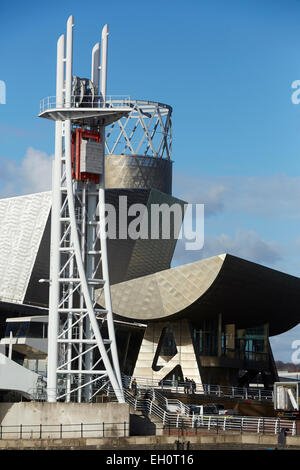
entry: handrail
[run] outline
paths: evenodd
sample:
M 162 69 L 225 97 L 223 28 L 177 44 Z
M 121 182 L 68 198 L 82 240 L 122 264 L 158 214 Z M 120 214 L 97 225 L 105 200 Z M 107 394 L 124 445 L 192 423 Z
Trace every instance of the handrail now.
M 173 413 L 165 410 L 161 407 L 154 403 L 153 399 L 145 398 L 134 396 L 127 390 L 125 390 L 125 400 L 137 411 L 142 411 L 147 412 L 155 416 L 161 420 L 165 426 L 179 428 L 179 427 L 196 429 L 201 428 L 209 430 L 216 430 L 225 431 L 227 430 L 245 432 L 251 432 L 267 434 L 279 434 L 281 429 L 285 428 L 287 433 L 292 436 L 296 435 L 296 421 L 286 420 L 278 418 L 239 416 L 231 416 L 209 415 L 200 416 L 190 415 L 183 415 L 179 413 Z M 157 399 L 157 391 L 155 394 Z
M 88 95 L 81 96 L 73 95 L 71 97 L 71 108 L 87 107 L 92 108 L 105 108 L 114 106 L 130 106 L 130 96 L 126 95 L 107 95 L 104 101 L 101 95 L 96 96 Z M 49 96 L 40 100 L 40 113 L 44 112 L 51 109 L 65 109 L 65 103 L 57 102 L 56 96 Z
M 113 437 L 117 436 L 124 437 L 128 437 L 129 435 L 130 426 L 128 421 L 122 422 L 107 422 L 85 423 L 72 423 L 42 424 L 26 424 L 4 425 L 0 424 L 0 440 L 7 439 L 33 439 L 66 438 L 70 438 L 70 435 L 75 438 L 100 437 Z
M 201 417 L 201 419 L 195 420 L 182 419 L 177 416 L 171 416 L 161 410 L 147 398 L 146 403 L 147 410 L 162 420 L 162 427 L 157 426 L 157 429 L 169 430 L 169 435 L 174 428 L 183 433 L 184 429 L 189 429 L 189 435 L 193 431 L 196 435 L 198 430 L 205 430 L 219 433 L 229 431 L 244 433 L 243 432 L 273 435 L 278 435 L 284 428 L 287 435 L 296 436 L 296 422 L 270 418 L 258 418 L 244 417 L 234 418 L 213 416 L 213 415 Z M 0 440 L 9 439 L 56 439 L 71 438 L 85 438 L 92 437 L 103 438 L 120 436 L 121 437 L 128 437 L 130 434 L 130 426 L 128 421 L 122 422 L 75 423 L 37 424 L 28 424 L 0 425 Z M 145 406 L 142 408 L 140 403 L 141 399 L 137 399 L 138 401 L 137 410 L 144 410 Z
M 206 384 L 202 384 L 196 383 L 196 387 L 194 391 L 197 394 L 213 396 L 225 398 L 236 398 L 246 400 L 256 400 L 260 401 L 265 400 L 273 400 L 273 391 L 257 387 L 237 387 Z M 140 377 L 135 377 L 138 387 L 146 387 L 179 393 L 183 393 L 186 389 L 186 383 L 174 381 L 161 381 L 142 378 Z M 123 375 L 123 384 L 129 386 L 133 379 L 133 377 Z M 192 394 L 192 389 L 187 391 Z
M 177 399 L 170 399 L 161 394 L 156 390 L 154 389 L 150 389 L 153 390 L 153 399 L 157 401 L 161 407 L 167 411 L 171 411 L 170 408 L 172 407 L 176 407 L 176 411 L 175 412 L 180 414 L 183 415 L 188 416 L 190 415 L 190 411 L 189 407 L 179 400 Z
M 172 110 L 171 106 L 163 103 L 146 100 L 139 100 L 133 99 L 128 95 L 106 95 L 105 99 L 99 95 L 95 96 L 89 95 L 71 95 L 71 105 L 67 108 L 64 101 L 62 102 L 58 102 L 55 96 L 50 96 L 43 98 L 40 102 L 40 114 L 41 114 L 49 110 L 59 109 L 90 108 L 114 108 L 122 107 L 131 108 L 133 112 L 136 111 L 137 106 L 142 108 L 150 112 L 155 111 L 158 107 L 161 117 Z
M 194 391 L 192 390 L 188 391 L 192 394 L 214 396 L 220 398 L 237 398 L 243 400 L 253 400 L 257 401 L 268 400 L 268 401 L 273 399 L 273 391 L 260 388 L 248 387 L 234 387 L 206 384 L 201 384 L 197 383 Z M 167 391 L 180 394 L 186 393 L 186 384 L 182 382 L 161 381 L 146 379 L 135 376 L 138 390 L 153 389 L 157 394 L 160 391 Z M 42 394 L 39 387 L 35 388 L 37 389 L 28 390 L 28 394 L 32 395 L 32 399 L 45 399 L 46 395 L 46 390 Z M 124 388 L 130 388 L 133 377 L 124 375 L 122 375 L 122 380 Z M 161 400 L 166 400 L 165 396 L 161 394 Z M 172 401 L 176 399 L 168 399 Z

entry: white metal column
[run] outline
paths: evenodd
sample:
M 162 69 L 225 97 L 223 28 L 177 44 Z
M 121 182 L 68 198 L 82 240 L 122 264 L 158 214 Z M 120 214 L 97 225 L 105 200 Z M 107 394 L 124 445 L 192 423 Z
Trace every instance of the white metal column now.
M 53 170 L 52 199 L 49 310 L 48 361 L 48 401 L 65 400 L 81 401 L 83 396 L 89 401 L 98 393 L 105 382 L 109 381 L 119 402 L 124 402 L 123 392 L 114 327 L 110 291 L 106 238 L 104 222 L 105 205 L 105 187 L 104 172 L 100 177 L 100 186 L 90 181 L 85 182 L 75 181 L 72 175 L 71 148 L 72 127 L 78 123 L 72 113 L 79 113 L 73 103 L 72 90 L 73 17 L 69 16 L 67 24 L 66 56 L 64 36 L 59 37 L 57 48 L 57 80 L 56 107 L 61 111 L 56 114 L 55 157 Z M 99 69 L 98 46 L 93 48 L 92 76 L 99 81 Z M 100 287 L 104 290 L 105 308 L 97 308 L 95 300 L 95 289 Z M 89 129 L 91 125 L 95 128 L 95 116 L 88 110 L 82 110 L 82 114 L 86 113 L 84 124 Z M 106 82 L 107 27 L 104 27 L 105 39 L 102 51 L 102 61 L 105 72 L 105 91 Z M 105 131 L 102 117 L 108 109 L 104 109 L 96 126 L 102 137 L 102 145 L 104 146 Z M 103 337 L 101 326 L 107 327 L 109 337 Z M 100 222 L 100 240 L 97 239 L 97 226 Z M 96 277 L 102 272 L 101 280 Z M 99 215 L 96 209 L 99 205 Z M 110 110 L 110 123 L 112 114 Z

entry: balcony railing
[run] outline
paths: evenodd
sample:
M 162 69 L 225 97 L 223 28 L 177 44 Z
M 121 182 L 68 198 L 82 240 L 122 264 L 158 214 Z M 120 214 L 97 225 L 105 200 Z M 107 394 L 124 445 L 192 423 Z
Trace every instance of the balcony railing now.
M 263 352 L 252 351 L 246 350 L 240 350 L 228 348 L 224 348 L 222 351 L 222 355 L 229 358 L 242 360 L 247 361 L 268 361 L 268 354 Z
M 40 114 L 46 111 L 53 109 L 82 108 L 104 108 L 127 107 L 132 107 L 131 100 L 130 96 L 126 95 L 107 95 L 105 99 L 101 96 L 84 95 L 82 97 L 78 95 L 72 95 L 70 104 L 65 101 L 61 102 L 57 102 L 56 96 L 49 96 L 45 98 L 40 101 Z

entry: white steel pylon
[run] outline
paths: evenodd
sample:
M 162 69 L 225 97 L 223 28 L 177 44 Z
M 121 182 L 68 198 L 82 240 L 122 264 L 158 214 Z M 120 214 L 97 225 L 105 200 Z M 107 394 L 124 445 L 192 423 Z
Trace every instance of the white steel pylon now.
M 119 402 L 124 402 L 123 392 L 114 327 L 110 291 L 105 226 L 105 178 L 104 169 L 105 127 L 131 111 L 125 101 L 114 108 L 106 105 L 106 75 L 108 26 L 103 27 L 101 43 L 101 66 L 99 43 L 94 46 L 92 53 L 92 71 L 90 79 L 80 79 L 72 76 L 73 30 L 73 16 L 67 20 L 67 36 L 61 35 L 57 43 L 57 65 L 56 100 L 45 100 L 40 116 L 55 120 L 55 157 L 53 167 L 51 231 L 48 347 L 48 369 L 47 394 L 49 403 L 57 400 L 90 401 L 106 383 L 110 383 Z M 97 308 L 96 288 L 105 295 L 105 308 Z

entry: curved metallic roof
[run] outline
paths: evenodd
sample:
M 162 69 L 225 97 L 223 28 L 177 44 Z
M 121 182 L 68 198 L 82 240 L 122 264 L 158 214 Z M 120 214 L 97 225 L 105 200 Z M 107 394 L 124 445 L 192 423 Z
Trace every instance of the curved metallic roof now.
M 113 310 L 118 316 L 141 321 L 162 321 L 181 317 L 190 318 L 195 323 L 222 312 L 224 324 L 235 323 L 238 329 L 270 323 L 270 336 L 282 333 L 295 326 L 300 322 L 300 279 L 260 265 L 244 260 L 228 254 L 224 254 L 189 264 L 162 271 L 115 285 L 111 287 L 113 306 Z

